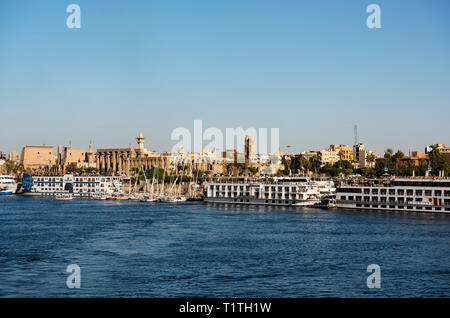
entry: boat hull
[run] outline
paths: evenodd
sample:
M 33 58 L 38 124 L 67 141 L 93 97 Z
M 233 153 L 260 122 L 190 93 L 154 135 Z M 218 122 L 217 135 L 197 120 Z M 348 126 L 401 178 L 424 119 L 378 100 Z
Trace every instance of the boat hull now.
M 13 185 L 2 186 L 0 190 L 0 195 L 12 195 L 16 193 L 17 189 L 17 184 L 11 184 Z
M 321 201 L 317 199 L 305 200 L 277 200 L 255 199 L 245 199 L 223 198 L 218 198 L 214 197 L 212 198 L 204 198 L 204 202 L 208 203 L 231 204 L 252 205 L 275 206 L 283 206 L 302 207 L 306 207 L 313 206 Z

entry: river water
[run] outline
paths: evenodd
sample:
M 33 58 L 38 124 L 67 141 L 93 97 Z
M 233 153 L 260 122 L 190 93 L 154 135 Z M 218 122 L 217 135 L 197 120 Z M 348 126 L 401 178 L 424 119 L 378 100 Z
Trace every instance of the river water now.
M 332 210 L 234 206 L 205 204 L 201 202 L 180 204 L 88 200 L 58 201 L 52 199 L 17 196 L 2 196 L 0 200 L 0 297 L 392 297 L 450 297 L 450 215 L 391 212 L 374 212 L 351 210 Z M 69 289 L 65 283 L 69 274 L 66 270 L 69 264 L 77 264 L 80 268 L 81 289 Z M 381 288 L 367 288 L 367 267 L 371 264 L 379 264 Z

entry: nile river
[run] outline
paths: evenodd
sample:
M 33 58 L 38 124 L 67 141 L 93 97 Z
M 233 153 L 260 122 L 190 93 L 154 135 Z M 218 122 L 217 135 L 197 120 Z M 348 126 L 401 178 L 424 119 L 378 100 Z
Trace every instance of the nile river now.
M 126 201 L 100 201 L 81 199 L 66 202 L 51 199 L 16 196 L 2 196 L 0 200 L 0 297 L 392 297 L 450 297 L 450 216 L 446 215 L 396 212 L 375 212 L 359 211 L 227 206 L 198 203 L 175 204 Z M 66 267 L 75 263 L 81 268 L 81 289 L 68 289 Z M 368 264 L 378 264 L 381 269 L 381 288 L 369 289 L 366 284 Z

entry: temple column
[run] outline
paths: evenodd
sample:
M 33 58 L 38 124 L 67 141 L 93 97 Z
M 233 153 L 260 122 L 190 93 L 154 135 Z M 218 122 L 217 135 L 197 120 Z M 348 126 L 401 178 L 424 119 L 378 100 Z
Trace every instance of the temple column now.
M 110 170 L 111 166 L 111 155 L 112 154 L 108 153 L 106 155 L 106 162 L 105 169 L 107 173 Z
M 121 165 L 122 167 L 121 169 L 123 173 L 127 174 L 128 171 L 127 166 L 126 159 L 127 161 L 127 156 L 124 152 L 124 154 L 122 154 L 122 158 L 121 162 L 122 161 Z
M 112 159 L 112 166 L 114 173 L 117 171 L 117 152 L 113 152 Z
M 105 170 L 105 155 L 102 153 L 99 154 L 100 166 L 100 170 Z
M 95 157 L 96 159 L 96 169 L 100 169 L 100 155 L 98 154 L 97 153 Z
M 125 167 L 126 175 L 129 176 L 130 176 L 130 161 L 128 157 L 126 155 L 125 160 Z
M 122 152 L 121 154 L 120 152 L 118 155 L 118 170 L 121 175 L 122 173 L 123 157 L 123 156 Z

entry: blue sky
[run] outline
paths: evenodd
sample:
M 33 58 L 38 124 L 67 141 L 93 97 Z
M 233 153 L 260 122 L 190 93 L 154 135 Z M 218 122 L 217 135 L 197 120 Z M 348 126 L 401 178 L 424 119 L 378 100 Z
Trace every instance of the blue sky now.
M 170 150 L 175 142 L 170 140 L 171 131 L 178 126 L 193 129 L 193 119 L 202 119 L 204 127 L 257 127 L 280 127 L 280 146 L 292 145 L 291 151 L 322 149 L 333 143 L 353 144 L 353 125 L 359 126 L 359 139 L 380 154 L 387 148 L 423 151 L 424 146 L 433 143 L 450 143 L 450 1 L 374 1 L 227 0 L 89 1 L 63 0 L 45 1 L 1 0 L 0 8 L 0 151 L 20 151 L 24 145 L 67 145 L 70 139 L 74 147 L 86 148 L 92 138 L 95 148 L 128 146 L 141 131 L 147 138 L 146 148 L 162 151 Z M 382 29 L 366 28 L 366 6 L 371 3 L 380 4 Z M 81 7 L 81 29 L 68 29 L 66 7 L 74 2 Z

